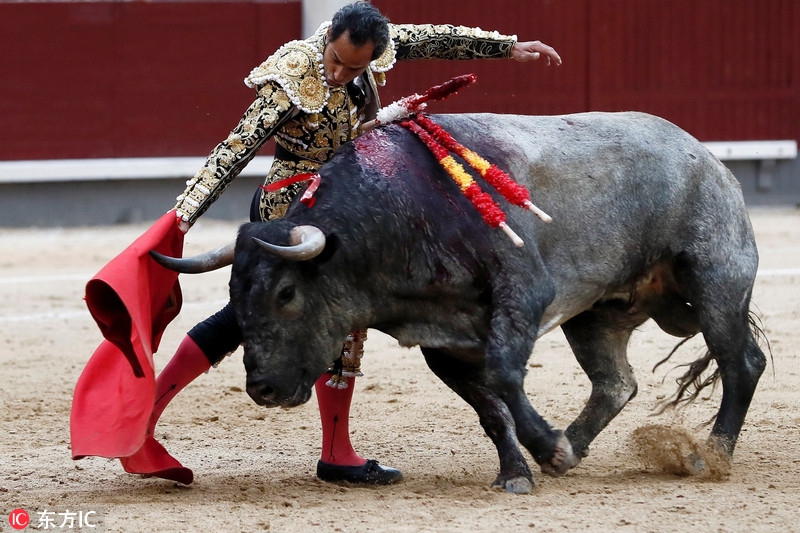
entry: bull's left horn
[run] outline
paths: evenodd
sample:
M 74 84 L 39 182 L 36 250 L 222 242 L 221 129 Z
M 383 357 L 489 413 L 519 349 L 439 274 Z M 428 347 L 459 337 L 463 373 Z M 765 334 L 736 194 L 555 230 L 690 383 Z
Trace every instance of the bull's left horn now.
M 295 226 L 290 233 L 290 246 L 281 246 L 269 243 L 254 237 L 254 240 L 263 248 L 279 257 L 289 260 L 301 261 L 312 259 L 321 253 L 325 247 L 326 239 L 325 235 L 319 228 L 309 225 Z
M 232 241 L 215 249 L 196 256 L 185 258 L 177 258 L 163 255 L 153 250 L 149 252 L 155 261 L 166 268 L 181 273 L 187 273 L 191 274 L 208 272 L 219 269 L 232 264 L 234 255 L 235 241 Z

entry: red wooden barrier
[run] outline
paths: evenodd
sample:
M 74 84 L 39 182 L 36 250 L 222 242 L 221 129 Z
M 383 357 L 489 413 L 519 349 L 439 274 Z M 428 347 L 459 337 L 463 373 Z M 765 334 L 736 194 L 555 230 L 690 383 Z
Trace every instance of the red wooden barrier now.
M 226 136 L 255 96 L 242 82 L 251 69 L 284 42 L 300 37 L 301 9 L 300 1 L 275 3 L 251 2 L 204 3 L 121 2 L 0 4 L 0 38 L 3 42 L 0 58 L 0 160 L 114 157 L 143 157 L 205 155 Z
M 474 62 L 423 61 L 397 64 L 381 94 L 384 104 L 466 72 L 478 73 L 478 84 L 431 108 L 433 112 L 479 111 L 548 114 L 593 110 L 643 110 L 664 116 L 705 140 L 800 139 L 800 2 L 793 0 L 528 0 L 499 0 L 492 3 L 457 0 L 374 0 L 393 22 L 451 23 L 478 26 L 549 43 L 561 53 L 565 63 L 559 68 L 497 60 Z M 239 1 L 225 2 L 137 2 L 0 3 L 0 73 L 0 160 L 205 155 L 233 126 L 254 97 L 241 81 L 250 70 L 284 42 L 301 37 L 301 1 Z

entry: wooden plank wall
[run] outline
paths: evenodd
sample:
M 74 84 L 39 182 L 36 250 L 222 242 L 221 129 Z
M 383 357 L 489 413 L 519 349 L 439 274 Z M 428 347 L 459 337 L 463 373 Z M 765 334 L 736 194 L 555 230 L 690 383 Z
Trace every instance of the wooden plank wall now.
M 654 0 L 635 2 L 628 0 L 608 0 L 604 2 L 591 2 L 592 24 L 589 46 L 591 53 L 589 76 L 590 103 L 593 109 L 641 109 L 669 118 L 703 140 L 800 139 L 800 3 L 795 0 Z
M 651 112 L 671 120 L 704 141 L 782 139 L 800 140 L 800 31 L 800 2 L 793 0 L 575 0 L 498 1 L 488 10 L 484 2 L 408 0 L 373 0 L 393 22 L 428 22 L 473 25 L 517 35 L 522 39 L 539 39 L 557 48 L 565 63 L 556 70 L 504 61 L 461 64 L 438 62 L 434 65 L 400 64 L 392 73 L 386 94 L 393 98 L 455 74 L 474 71 L 479 77 L 479 85 L 464 91 L 440 107 L 449 111 L 481 109 L 499 112 L 560 113 L 594 110 L 612 111 L 635 110 Z
M 0 73 L 0 160 L 118 157 L 148 157 L 206 155 L 217 142 L 224 139 L 253 99 L 253 92 L 242 81 L 252 68 L 283 43 L 300 37 L 301 5 L 299 0 L 291 2 L 236 2 L 218 3 L 176 2 L 0 3 Z
M 793 0 L 498 0 L 492 3 L 458 0 L 373 0 L 395 22 L 454 23 L 499 30 L 554 45 L 565 60 L 560 68 L 498 60 L 475 62 L 428 61 L 397 64 L 381 94 L 384 103 L 469 71 L 478 74 L 478 84 L 431 108 L 435 112 L 481 111 L 550 114 L 595 110 L 642 110 L 665 116 L 703 140 L 800 139 L 800 2 Z M 243 76 L 281 44 L 301 36 L 301 1 L 239 1 L 221 2 L 139 2 L 0 3 L 0 160 L 204 155 L 225 136 L 251 102 L 254 94 L 242 84 Z

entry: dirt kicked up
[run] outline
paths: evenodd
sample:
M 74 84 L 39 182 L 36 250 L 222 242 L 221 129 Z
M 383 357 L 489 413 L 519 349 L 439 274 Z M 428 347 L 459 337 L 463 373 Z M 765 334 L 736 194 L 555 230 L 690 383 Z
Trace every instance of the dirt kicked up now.
M 706 392 L 689 407 L 655 416 L 657 404 L 675 391 L 675 381 L 684 371 L 675 365 L 693 360 L 701 350 L 700 343 L 686 343 L 668 364 L 652 370 L 677 342 L 649 322 L 634 334 L 629 353 L 639 384 L 639 394 L 594 442 L 589 456 L 564 478 L 554 479 L 535 473 L 536 486 L 531 495 L 517 496 L 491 489 L 498 460 L 473 411 L 429 371 L 417 349 L 401 349 L 391 337 L 370 330 L 363 367 L 365 376 L 357 380 L 351 429 L 359 453 L 404 471 L 401 485 L 369 488 L 320 482 L 314 474 L 321 442 L 315 399 L 295 409 L 261 409 L 245 393 L 241 350 L 189 386 L 166 410 L 155 436 L 196 475 L 191 486 L 125 474 L 118 461 L 94 457 L 72 462 L 69 447 L 69 413 L 74 384 L 101 337 L 82 300 L 85 281 L 147 228 L 143 225 L 69 229 L 0 230 L 0 362 L 2 369 L 0 404 L 0 531 L 14 531 L 22 509 L 29 518 L 28 530 L 139 531 L 388 531 L 397 532 L 456 531 L 747 531 L 751 533 L 795 530 L 800 519 L 796 498 L 800 491 L 800 288 L 800 210 L 791 209 L 752 209 L 751 215 L 762 260 L 752 299 L 770 342 L 772 358 L 761 380 L 731 465 L 713 464 L 713 458 L 694 456 L 709 466 L 704 475 L 690 475 L 695 464 L 682 462 L 703 447 L 721 391 Z M 530 360 L 525 388 L 535 407 L 556 427 L 565 427 L 577 414 L 589 395 L 589 384 L 558 330 L 539 340 Z M 181 314 L 168 328 L 155 362 L 160 370 L 190 326 L 222 307 L 227 297 L 228 270 L 181 279 L 185 302 Z M 187 236 L 186 254 L 196 253 L 233 238 L 237 224 L 201 220 Z

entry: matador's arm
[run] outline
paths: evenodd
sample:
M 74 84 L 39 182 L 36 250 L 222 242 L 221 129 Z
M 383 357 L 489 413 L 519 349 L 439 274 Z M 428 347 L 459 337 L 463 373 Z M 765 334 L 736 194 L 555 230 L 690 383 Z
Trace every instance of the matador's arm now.
M 517 41 L 517 37 L 503 35 L 495 31 L 491 32 L 464 26 L 421 24 L 390 24 L 390 33 L 394 45 L 397 60 L 436 59 L 444 59 L 461 60 L 487 58 L 510 58 L 512 48 Z
M 177 197 L 176 212 L 181 219 L 191 225 L 202 215 L 253 158 L 264 144 L 293 114 L 295 108 L 278 83 L 268 82 L 258 90 L 256 99 L 247 110 L 229 136 L 212 150 L 202 168 L 187 182 L 187 186 L 183 193 Z

